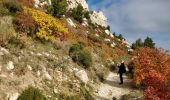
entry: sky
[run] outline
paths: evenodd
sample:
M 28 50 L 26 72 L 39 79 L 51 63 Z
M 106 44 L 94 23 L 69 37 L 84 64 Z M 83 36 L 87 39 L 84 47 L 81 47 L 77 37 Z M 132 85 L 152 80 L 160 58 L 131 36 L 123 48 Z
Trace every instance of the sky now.
M 103 12 L 108 19 L 108 23 L 111 28 L 111 31 L 120 34 L 120 33 L 125 37 L 128 42 L 132 43 L 139 38 L 145 39 L 148 36 L 152 38 L 158 48 L 163 48 L 167 50 L 170 50 L 170 0 L 86 0 L 89 5 L 90 10 L 100 11 L 104 11 Z

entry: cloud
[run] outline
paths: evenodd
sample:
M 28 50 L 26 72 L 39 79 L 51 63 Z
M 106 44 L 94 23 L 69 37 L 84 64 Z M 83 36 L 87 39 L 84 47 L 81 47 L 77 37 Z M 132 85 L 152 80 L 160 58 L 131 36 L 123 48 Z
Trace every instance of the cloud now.
M 153 38 L 153 39 L 156 43 L 158 47 L 162 47 L 170 50 L 170 40 L 170 15 L 169 11 L 170 7 L 170 0 L 89 0 L 88 3 L 90 4 L 90 8 L 94 10 L 102 10 L 107 17 L 108 19 L 108 23 L 111 27 L 111 30 L 115 32 L 121 33 L 125 36 L 128 41 L 132 42 L 136 40 L 138 38 L 144 38 L 147 36 L 149 36 Z

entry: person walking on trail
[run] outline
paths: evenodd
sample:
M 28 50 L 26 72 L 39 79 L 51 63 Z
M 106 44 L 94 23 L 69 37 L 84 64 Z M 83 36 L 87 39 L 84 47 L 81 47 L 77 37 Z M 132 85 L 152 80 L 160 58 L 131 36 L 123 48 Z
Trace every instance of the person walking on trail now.
M 125 66 L 124 61 L 122 61 L 120 66 L 119 67 L 119 71 L 118 71 L 120 78 L 120 83 L 118 84 L 123 84 L 123 73 L 127 72 L 126 71 L 126 70 Z

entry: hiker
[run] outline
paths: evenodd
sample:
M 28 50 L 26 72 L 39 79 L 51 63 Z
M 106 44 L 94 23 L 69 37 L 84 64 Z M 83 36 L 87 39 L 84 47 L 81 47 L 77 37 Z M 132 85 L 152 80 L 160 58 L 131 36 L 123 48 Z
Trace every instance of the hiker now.
M 120 78 L 120 83 L 118 84 L 123 84 L 123 73 L 127 72 L 126 71 L 126 70 L 125 66 L 124 61 L 122 61 L 120 66 L 119 67 L 119 71 L 118 71 Z

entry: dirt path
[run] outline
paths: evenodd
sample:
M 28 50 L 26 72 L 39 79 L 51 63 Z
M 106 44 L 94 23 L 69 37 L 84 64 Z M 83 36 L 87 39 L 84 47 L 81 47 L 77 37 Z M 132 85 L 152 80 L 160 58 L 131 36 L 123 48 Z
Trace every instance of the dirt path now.
M 134 95 L 138 97 L 139 95 L 139 98 L 142 94 L 142 91 L 138 90 L 132 89 L 130 84 L 131 80 L 132 79 L 130 79 L 126 76 L 124 74 L 124 83 L 123 85 L 119 85 L 119 75 L 115 74 L 117 73 L 110 72 L 107 78 L 106 79 L 97 89 L 97 91 L 99 92 L 95 93 L 96 97 L 95 96 L 96 100 L 112 100 L 113 97 L 117 98 L 119 100 L 121 96 L 126 95 L 130 95 L 128 94 Z M 136 100 L 136 98 L 135 96 L 133 100 Z M 130 99 L 125 99 L 128 100 L 132 100 Z

